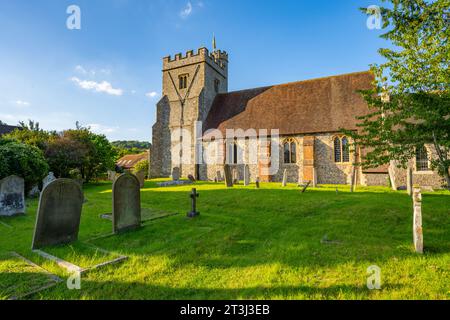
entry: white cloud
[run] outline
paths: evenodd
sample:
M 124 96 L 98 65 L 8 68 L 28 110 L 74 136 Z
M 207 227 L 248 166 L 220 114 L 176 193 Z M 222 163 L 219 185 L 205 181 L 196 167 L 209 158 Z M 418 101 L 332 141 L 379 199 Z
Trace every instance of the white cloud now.
M 78 65 L 75 67 L 75 71 L 82 74 L 87 74 L 88 72 L 85 68 L 80 65 Z
M 110 95 L 118 96 L 122 96 L 123 94 L 123 90 L 114 88 L 113 87 L 110 83 L 106 81 L 98 82 L 87 80 L 80 80 L 80 79 L 76 77 L 72 77 L 70 80 L 75 83 L 81 88 L 87 90 L 94 91 L 102 93 L 106 93 Z
M 29 102 L 21 100 L 14 100 L 16 101 L 12 101 L 12 103 L 19 107 L 29 107 L 31 104 Z
M 112 127 L 93 123 L 95 124 L 88 124 L 87 127 L 90 127 L 93 132 L 100 134 L 106 134 L 104 135 L 110 134 L 115 132 L 120 128 L 116 127 Z
M 192 13 L 193 9 L 192 5 L 190 1 L 188 1 L 186 6 L 179 14 L 181 18 L 185 18 L 189 17 Z
M 147 97 L 152 99 L 153 98 L 157 97 L 158 95 L 158 93 L 153 91 L 151 92 L 149 92 L 145 94 Z

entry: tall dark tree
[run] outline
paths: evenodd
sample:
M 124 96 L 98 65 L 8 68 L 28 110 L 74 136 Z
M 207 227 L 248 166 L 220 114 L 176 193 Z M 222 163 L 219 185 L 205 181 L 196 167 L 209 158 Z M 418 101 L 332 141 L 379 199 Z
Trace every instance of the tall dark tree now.
M 385 63 L 372 65 L 372 70 L 376 78 L 374 89 L 361 92 L 371 109 L 370 114 L 359 118 L 359 132 L 346 132 L 354 138 L 355 143 L 368 151 L 362 162 L 363 167 L 376 167 L 396 160 L 401 166 L 406 167 L 409 160 L 414 156 L 417 149 L 431 144 L 437 153 L 431 160 L 432 168 L 437 170 L 450 189 L 450 177 L 449 173 L 450 161 L 450 45 L 449 41 L 450 29 L 450 0 L 382 0 L 390 3 L 389 7 L 380 8 L 383 21 L 383 28 L 388 31 L 381 36 L 393 44 L 393 49 L 382 48 L 378 51 L 385 59 Z

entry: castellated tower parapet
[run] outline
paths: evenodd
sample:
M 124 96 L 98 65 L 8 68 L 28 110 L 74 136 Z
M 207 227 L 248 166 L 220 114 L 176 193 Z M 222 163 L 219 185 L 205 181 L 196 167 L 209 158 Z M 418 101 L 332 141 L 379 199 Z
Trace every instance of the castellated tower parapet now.
M 175 54 L 174 57 L 170 56 L 163 57 L 163 72 L 178 68 L 200 63 L 206 63 L 212 68 L 216 71 L 221 74 L 226 78 L 228 77 L 228 53 L 225 51 L 217 50 L 211 53 L 206 47 L 199 48 L 194 54 L 194 50 L 190 50 L 185 53 L 185 56 L 181 53 Z

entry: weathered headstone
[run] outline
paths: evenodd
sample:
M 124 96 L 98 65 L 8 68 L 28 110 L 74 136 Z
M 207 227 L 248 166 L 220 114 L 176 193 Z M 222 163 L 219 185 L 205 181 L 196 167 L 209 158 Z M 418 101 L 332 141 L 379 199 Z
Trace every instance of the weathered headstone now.
M 407 191 L 409 196 L 412 196 L 413 182 L 413 175 L 412 168 L 408 167 L 407 172 Z
M 218 182 L 223 181 L 223 179 L 221 171 L 217 171 L 216 173 L 217 179 Z
M 25 202 L 24 179 L 16 176 L 10 176 L 0 180 L 0 216 L 12 216 L 20 214 L 25 214 L 26 208 Z
M 244 168 L 244 184 L 245 186 L 249 186 L 250 184 L 250 169 L 248 165 L 245 165 Z
M 231 170 L 230 166 L 227 164 L 224 165 L 224 170 L 225 182 L 227 187 L 233 187 L 232 173 Z
M 109 169 L 107 173 L 108 177 L 109 182 L 110 181 L 114 181 L 116 177 L 116 171 L 110 170 Z
M 181 172 L 180 174 L 180 169 L 179 167 L 175 167 L 174 169 L 173 167 L 172 174 L 172 179 L 173 181 L 177 181 L 180 180 Z
M 421 188 L 416 184 L 413 189 L 413 207 L 414 211 L 413 226 L 413 235 L 415 250 L 418 253 L 423 254 L 423 240 L 422 217 L 422 199 Z
M 189 173 L 188 178 L 192 183 L 195 183 L 196 181 L 195 177 L 191 174 L 190 175 Z
M 129 173 L 126 173 L 119 176 L 115 181 L 113 185 L 113 232 L 118 233 L 134 229 L 139 228 L 141 224 L 141 213 L 140 190 L 140 183 L 137 177 Z
M 44 188 L 50 183 L 56 180 L 56 177 L 55 177 L 53 172 L 49 172 L 49 173 L 43 180 L 43 188 Z
M 255 183 L 257 189 L 261 188 L 260 187 L 260 179 L 261 178 L 257 177 Z
M 198 216 L 200 215 L 199 211 L 198 213 L 196 207 L 197 203 L 197 199 L 199 196 L 199 195 L 196 190 L 196 188 L 193 188 L 190 196 L 192 204 L 192 207 L 191 212 L 188 213 L 188 217 L 191 218 L 193 218 Z
M 38 185 L 34 185 L 30 191 L 28 193 L 28 197 L 31 198 L 37 198 L 40 194 L 39 186 Z
M 40 197 L 36 223 L 32 246 L 33 250 L 43 247 L 70 243 L 77 240 L 83 203 L 83 193 L 80 187 L 75 181 L 68 179 L 57 179 L 47 185 L 43 190 Z
M 283 173 L 282 187 L 286 187 L 287 185 L 287 169 L 285 169 Z
M 239 169 L 235 168 L 233 170 L 233 183 L 235 184 L 239 184 L 240 179 L 238 170 Z
M 135 174 L 138 180 L 139 180 L 140 188 L 143 188 L 145 185 L 145 180 L 146 172 L 144 171 L 140 171 Z

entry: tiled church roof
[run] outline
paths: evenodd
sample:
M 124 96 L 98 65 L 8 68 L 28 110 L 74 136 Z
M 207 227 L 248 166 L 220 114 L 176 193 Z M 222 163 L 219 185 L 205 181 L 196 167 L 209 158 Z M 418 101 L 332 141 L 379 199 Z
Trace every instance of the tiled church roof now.
M 367 71 L 304 81 L 227 93 L 218 95 L 215 99 L 203 127 L 204 132 L 210 129 L 220 129 L 224 135 L 226 129 L 279 129 L 281 135 L 322 133 L 329 132 L 337 132 L 342 128 L 351 130 L 356 129 L 356 117 L 368 113 L 368 107 L 357 90 L 369 89 L 374 79 L 373 74 Z

